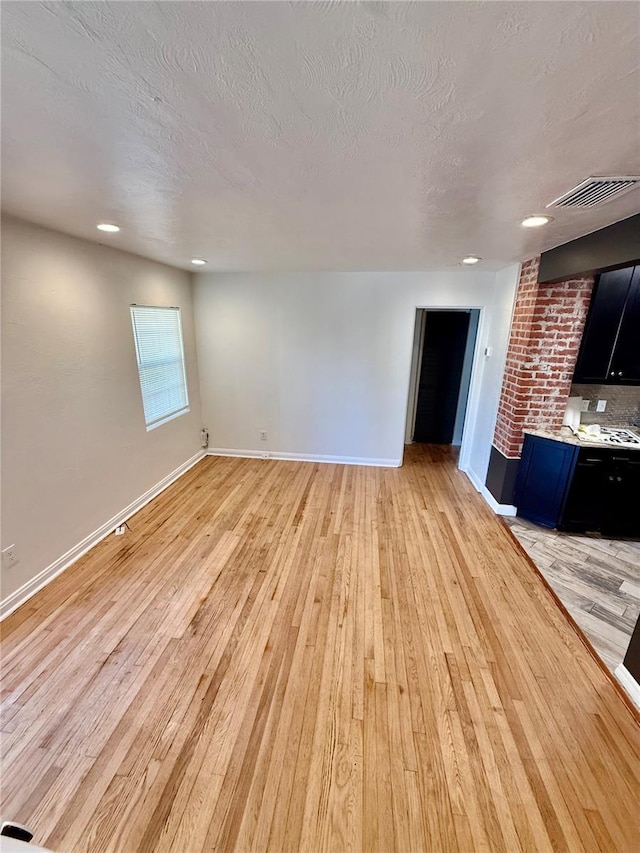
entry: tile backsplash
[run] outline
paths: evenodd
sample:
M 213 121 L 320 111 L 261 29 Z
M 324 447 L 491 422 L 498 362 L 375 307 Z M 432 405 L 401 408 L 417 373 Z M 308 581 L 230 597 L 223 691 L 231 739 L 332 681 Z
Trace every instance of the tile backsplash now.
M 627 425 L 640 426 L 640 386 L 622 386 L 579 384 L 572 384 L 570 396 L 578 396 L 590 401 L 589 411 L 581 414 L 581 423 L 590 424 L 615 425 Z M 596 412 L 596 400 L 607 400 L 606 412 Z

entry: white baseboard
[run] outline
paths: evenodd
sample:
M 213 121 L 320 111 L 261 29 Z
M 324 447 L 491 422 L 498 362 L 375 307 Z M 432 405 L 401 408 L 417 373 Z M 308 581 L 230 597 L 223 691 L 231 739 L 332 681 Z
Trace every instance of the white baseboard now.
M 515 517 L 517 514 L 517 506 L 498 503 L 495 498 L 485 485 L 481 490 L 481 494 L 490 507 L 496 514 L 507 517 Z
M 79 559 L 98 543 L 131 517 L 197 463 L 206 453 L 201 450 L 169 474 L 100 527 L 40 572 L 17 590 L 0 602 L 0 621 L 6 617 Z
M 206 454 L 215 456 L 270 459 L 307 462 L 382 467 L 400 467 L 402 460 L 398 459 L 372 458 L 289 453 L 276 451 L 264 451 L 227 448 L 209 448 Z
M 481 492 L 484 487 L 478 477 L 472 469 L 460 466 L 460 470 L 466 475 L 478 492 Z
M 640 710 L 640 685 L 626 668 L 622 662 L 616 669 L 614 673 L 617 679 L 636 707 Z
M 502 516 L 513 517 L 517 515 L 517 507 L 511 505 L 499 504 L 492 494 L 480 480 L 473 470 L 461 468 L 470 480 L 476 489 L 495 513 Z

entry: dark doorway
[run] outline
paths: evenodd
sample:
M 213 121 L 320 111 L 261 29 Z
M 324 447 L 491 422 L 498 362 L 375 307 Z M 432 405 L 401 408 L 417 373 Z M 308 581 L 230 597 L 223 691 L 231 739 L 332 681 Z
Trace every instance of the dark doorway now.
M 470 314 L 466 311 L 426 311 L 421 366 L 418 386 L 413 438 L 415 442 L 451 444 L 453 439 L 469 330 Z

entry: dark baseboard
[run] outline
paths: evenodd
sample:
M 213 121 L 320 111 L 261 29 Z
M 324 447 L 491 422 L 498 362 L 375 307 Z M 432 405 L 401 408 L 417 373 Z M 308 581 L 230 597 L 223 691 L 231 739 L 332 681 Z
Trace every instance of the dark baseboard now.
M 517 474 L 520 462 L 520 458 L 507 458 L 494 446 L 492 446 L 488 469 L 485 484 L 487 488 L 499 504 L 514 505 L 514 492 Z

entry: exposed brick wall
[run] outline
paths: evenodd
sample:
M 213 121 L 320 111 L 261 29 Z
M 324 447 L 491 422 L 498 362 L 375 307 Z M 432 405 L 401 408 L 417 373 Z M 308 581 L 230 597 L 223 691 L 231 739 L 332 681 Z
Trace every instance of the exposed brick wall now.
M 593 277 L 582 277 L 551 284 L 539 284 L 538 277 L 540 257 L 523 262 L 517 292 L 494 440 L 495 447 L 507 458 L 518 458 L 521 452 L 524 428 L 542 427 L 557 428 L 561 426 L 580 344 L 594 281 Z

